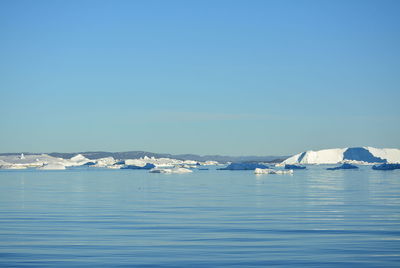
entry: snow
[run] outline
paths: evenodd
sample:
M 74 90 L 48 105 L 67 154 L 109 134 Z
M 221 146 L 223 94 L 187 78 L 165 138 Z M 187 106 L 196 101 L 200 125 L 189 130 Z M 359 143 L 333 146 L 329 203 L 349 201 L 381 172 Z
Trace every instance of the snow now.
M 191 173 L 192 171 L 192 170 L 184 168 L 154 168 L 149 171 L 151 173 L 157 173 L 176 174 Z
M 380 149 L 372 147 L 352 147 L 350 148 L 342 148 L 328 149 L 316 151 L 312 151 L 312 150 L 297 154 L 289 158 L 282 162 L 282 164 L 326 164 L 351 163 L 361 163 L 365 164 L 382 163 L 386 162 L 391 163 L 400 163 L 400 149 Z
M 64 160 L 64 164 L 67 166 L 80 166 L 85 164 L 89 162 L 91 162 L 92 161 L 81 154 L 77 154 L 77 155 L 69 159 Z
M 0 161 L 6 162 L 7 164 L 17 168 L 18 166 L 22 168 L 39 167 L 43 166 L 44 164 L 55 163 L 64 163 L 65 159 L 53 157 L 46 154 L 38 154 L 34 155 L 24 155 L 24 158 L 19 155 L 12 155 L 0 156 Z
M 388 163 L 400 163 L 400 149 L 396 149 L 388 148 L 379 149 L 372 147 L 364 147 L 368 150 L 375 156 L 384 159 L 386 159 Z
M 277 174 L 281 175 L 286 174 L 293 174 L 293 170 L 278 170 L 268 169 L 256 168 L 254 171 L 255 174 Z
M 94 167 L 106 167 L 114 165 L 116 162 L 116 160 L 112 157 L 105 157 L 107 158 L 102 158 L 95 160 L 95 165 L 92 166 Z
M 339 162 L 343 160 L 343 154 L 346 149 L 346 148 L 342 149 L 329 149 L 317 151 L 312 151 L 312 150 L 295 155 L 282 162 L 285 164 L 322 164 L 320 163 L 327 164 L 334 164 Z
M 141 167 L 145 166 L 148 163 L 145 160 L 141 159 L 126 159 L 125 161 L 125 165 L 131 165 Z

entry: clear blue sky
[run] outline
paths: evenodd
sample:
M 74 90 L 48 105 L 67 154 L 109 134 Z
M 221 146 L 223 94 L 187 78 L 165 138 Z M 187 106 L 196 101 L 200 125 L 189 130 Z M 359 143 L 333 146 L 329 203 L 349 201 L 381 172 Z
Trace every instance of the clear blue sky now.
M 283 155 L 311 149 L 353 146 L 400 147 L 400 1 L 322 1 L 215 0 L 211 1 L 83 1 L 34 1 L 2 0 L 0 6 L 0 152 L 33 151 L 37 152 L 102 150 L 115 151 L 142 150 L 157 152 L 244 155 Z

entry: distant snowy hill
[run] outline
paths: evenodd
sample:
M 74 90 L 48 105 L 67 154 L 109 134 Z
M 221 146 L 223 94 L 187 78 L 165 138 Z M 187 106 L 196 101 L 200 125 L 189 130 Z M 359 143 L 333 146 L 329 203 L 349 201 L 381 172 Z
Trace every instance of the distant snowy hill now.
M 353 147 L 349 148 L 344 148 L 328 149 L 316 151 L 312 151 L 312 150 L 300 153 L 290 157 L 282 162 L 285 164 L 326 164 L 351 163 L 369 164 L 376 163 L 400 163 L 400 149 L 382 149 L 370 147 Z

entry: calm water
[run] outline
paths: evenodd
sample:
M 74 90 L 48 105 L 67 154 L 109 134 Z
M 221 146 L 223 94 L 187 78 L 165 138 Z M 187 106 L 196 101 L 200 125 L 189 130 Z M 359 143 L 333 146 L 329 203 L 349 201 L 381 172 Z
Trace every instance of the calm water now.
M 298 171 L 293 175 L 265 175 L 257 176 L 247 171 L 197 171 L 191 174 L 150 174 L 145 171 L 84 169 L 61 171 L 0 171 L 0 266 L 7 267 L 25 266 L 48 267 L 62 266 L 67 267 L 133 266 L 144 267 L 160 266 L 165 267 L 263 267 L 267 266 L 328 267 L 400 267 L 400 171 L 374 171 L 364 167 L 357 171 L 326 171 L 321 167 L 313 167 L 308 170 Z

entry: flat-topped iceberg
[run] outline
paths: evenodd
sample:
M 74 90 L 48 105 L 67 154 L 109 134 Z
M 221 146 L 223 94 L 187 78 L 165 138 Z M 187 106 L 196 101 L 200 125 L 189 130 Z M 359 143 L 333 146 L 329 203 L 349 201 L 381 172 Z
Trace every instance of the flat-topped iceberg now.
M 330 149 L 315 151 L 308 151 L 297 154 L 283 161 L 283 164 L 333 164 L 344 163 L 348 162 L 360 164 L 388 163 L 400 163 L 400 149 L 380 149 L 372 147 L 353 147 L 351 148 L 342 148 Z
M 262 169 L 266 169 L 269 167 L 265 165 L 258 163 L 232 163 L 227 166 L 228 167 L 217 169 L 220 170 L 254 170 L 257 168 Z
M 287 174 L 293 174 L 293 170 L 281 170 L 267 169 L 269 168 L 264 169 L 260 168 L 256 168 L 254 171 L 255 174 L 276 174 L 280 175 Z

